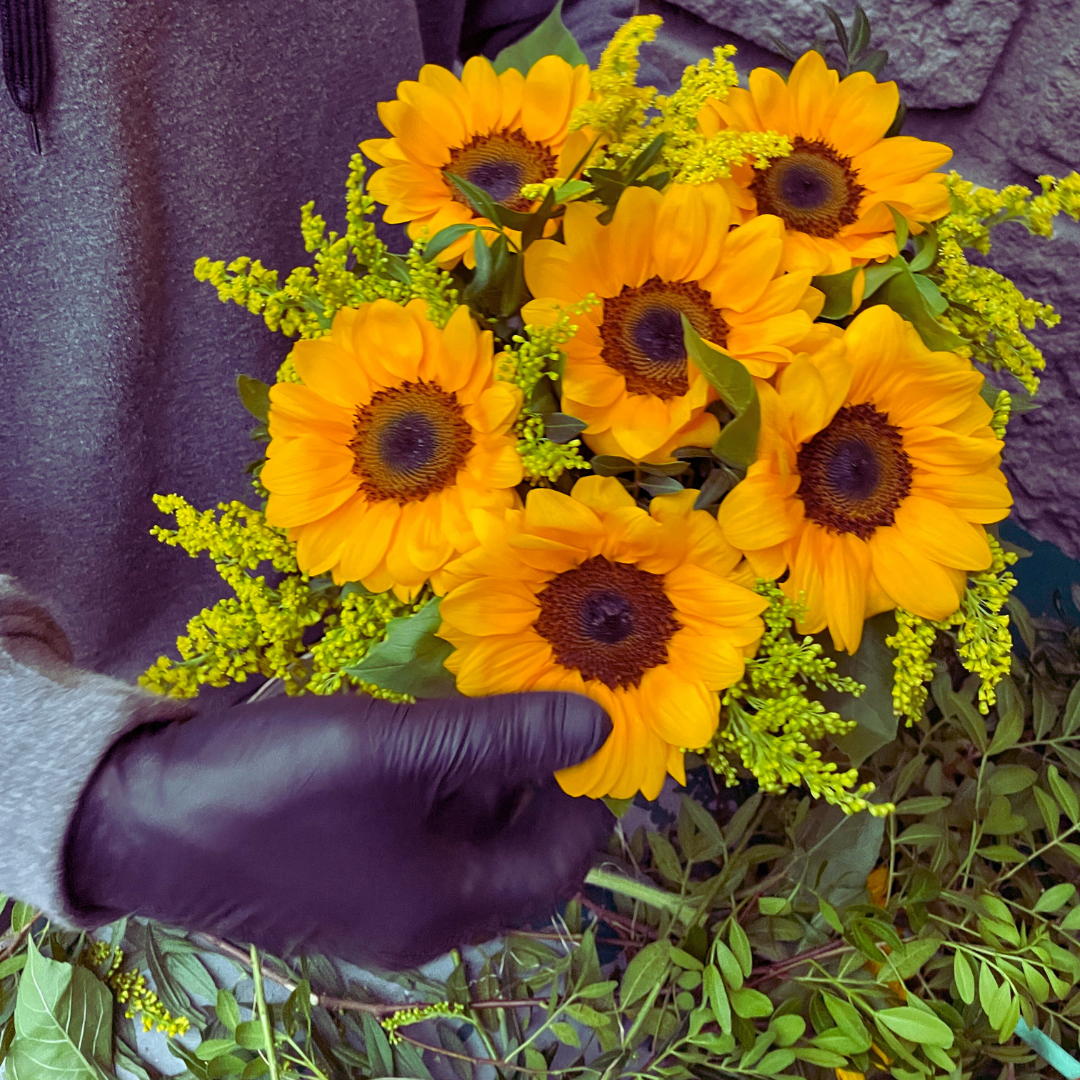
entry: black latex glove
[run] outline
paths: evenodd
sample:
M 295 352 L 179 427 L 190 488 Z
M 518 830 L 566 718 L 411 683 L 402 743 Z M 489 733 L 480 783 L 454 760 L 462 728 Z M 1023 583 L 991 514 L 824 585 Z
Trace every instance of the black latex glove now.
M 144 726 L 123 737 L 111 748 L 82 795 L 65 844 L 65 886 L 78 911 L 104 923 L 133 912 L 172 924 L 253 943 L 277 955 L 310 950 L 389 967 L 414 966 L 465 942 L 478 941 L 552 911 L 556 900 L 578 889 L 596 848 L 603 846 L 613 818 L 601 802 L 567 797 L 552 777 L 553 770 L 582 761 L 599 747 L 611 729 L 609 719 L 595 702 L 572 694 L 539 693 L 477 699 L 455 698 L 402 706 L 358 696 L 272 699 L 171 723 Z

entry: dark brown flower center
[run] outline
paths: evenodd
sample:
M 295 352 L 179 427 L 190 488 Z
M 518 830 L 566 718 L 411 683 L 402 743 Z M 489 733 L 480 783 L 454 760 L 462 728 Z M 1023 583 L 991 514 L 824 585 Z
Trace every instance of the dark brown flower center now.
M 857 182 L 858 174 L 851 166 L 851 158 L 840 155 L 832 146 L 820 141 L 808 141 L 798 136 L 793 139 L 793 151 L 789 156 L 776 159 L 766 168 L 756 173 L 750 189 L 756 197 L 758 214 L 775 214 L 782 218 L 788 227 L 814 236 L 829 238 L 836 236 L 843 226 L 856 222 L 861 200 L 867 189 Z
M 564 667 L 578 670 L 584 679 L 601 681 L 610 688 L 637 686 L 647 669 L 667 662 L 667 643 L 680 626 L 674 615 L 674 607 L 663 590 L 663 576 L 597 556 L 557 576 L 539 593 L 540 613 L 534 628 L 553 645 L 556 661 Z
M 625 377 L 627 391 L 637 394 L 651 394 L 666 400 L 686 394 L 689 390 L 688 367 L 681 318 L 684 314 L 700 336 L 720 346 L 724 346 L 729 328 L 707 293 L 693 282 L 668 282 L 654 276 L 637 288 L 624 286 L 619 296 L 604 299 L 601 332 L 603 342 L 602 357 L 609 366 Z
M 473 446 L 472 429 L 464 417 L 455 395 L 442 390 L 437 384 L 424 382 L 405 382 L 400 385 L 374 394 L 369 403 L 357 412 L 354 437 L 349 444 L 355 459 L 353 471 L 361 481 L 359 489 L 371 500 L 395 500 L 400 503 L 419 500 L 452 484 Z
M 520 195 L 520 189 L 525 185 L 539 182 L 557 175 L 557 159 L 546 146 L 527 139 L 520 130 L 505 129 L 499 132 L 476 136 L 463 147 L 450 149 L 451 161 L 443 170 L 467 180 L 486 191 L 497 202 L 511 210 L 525 212 L 532 208 L 534 202 Z M 469 206 L 468 201 L 451 181 L 446 181 L 454 200 Z
M 801 482 L 797 493 L 804 503 L 806 515 L 818 524 L 838 533 L 853 533 L 861 539 L 868 539 L 878 527 L 892 526 L 896 509 L 911 490 L 912 464 L 903 449 L 901 432 L 869 402 L 841 408 L 828 426 L 801 446 L 796 460 Z

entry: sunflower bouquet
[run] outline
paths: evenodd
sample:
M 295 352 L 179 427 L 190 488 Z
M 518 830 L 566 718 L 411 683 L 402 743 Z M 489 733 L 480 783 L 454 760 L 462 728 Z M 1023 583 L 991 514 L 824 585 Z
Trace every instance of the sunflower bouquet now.
M 918 720 L 939 658 L 978 676 L 978 708 L 988 713 L 1011 657 L 1006 604 L 1016 557 L 995 533 L 1012 502 L 1000 464 L 1009 414 L 1030 407 L 1043 359 L 1024 331 L 1059 318 L 967 252 L 987 253 L 991 227 L 1011 220 L 1049 238 L 1055 213 L 1080 214 L 1080 177 L 1040 178 L 1040 195 L 1016 186 L 993 192 L 938 170 L 952 155 L 948 146 L 900 134 L 904 114 L 895 83 L 877 80 L 884 54 L 869 51 L 865 15 L 841 36 L 843 73 L 811 49 L 785 74 L 759 67 L 742 87 L 727 46 L 688 69 L 672 95 L 636 83 L 639 48 L 657 35 L 659 16 L 630 18 L 592 71 L 556 12 L 532 35 L 491 60 L 474 56 L 458 74 L 429 64 L 378 109 L 388 137 L 368 140 L 351 162 L 343 236 L 305 205 L 300 226 L 313 264 L 279 278 L 254 260 L 198 261 L 195 275 L 296 341 L 272 387 L 241 375 L 238 388 L 266 452 L 249 467 L 261 503 L 198 511 L 177 495 L 156 497 L 179 527 L 155 530 L 164 542 L 213 557 L 234 595 L 194 617 L 178 643 L 180 660 L 161 657 L 141 680 L 150 689 L 182 696 L 260 673 L 295 693 L 365 692 L 398 698 L 558 689 L 592 696 L 609 712 L 614 731 L 594 757 L 558 775 L 571 795 L 656 799 L 668 775 L 685 784 L 686 763 L 704 760 L 730 785 L 749 774 L 766 793 L 799 786 L 849 812 L 889 813 L 851 764 L 857 699 L 870 675 L 889 682 L 894 715 Z M 372 217 L 380 205 L 385 223 L 406 225 L 413 246 L 400 256 L 377 237 Z

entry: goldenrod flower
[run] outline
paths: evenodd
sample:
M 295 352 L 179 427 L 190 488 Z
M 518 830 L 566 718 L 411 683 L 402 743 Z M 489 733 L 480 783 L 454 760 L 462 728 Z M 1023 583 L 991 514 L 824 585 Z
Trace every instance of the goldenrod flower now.
M 896 606 L 931 620 L 943 620 L 958 609 L 969 571 L 987 570 L 993 559 L 982 524 L 1004 519 L 1012 500 L 999 467 L 1002 444 L 990 427 L 992 411 L 979 395 L 983 379 L 967 360 L 949 352 L 929 352 L 912 326 L 885 305 L 868 308 L 853 320 L 840 340 L 812 355 L 802 356 L 779 374 L 776 390 L 761 382 L 762 426 L 758 460 L 720 506 L 718 520 L 729 542 L 746 553 L 757 574 L 774 580 L 790 567 L 783 589 L 793 600 L 802 596 L 807 611 L 798 626 L 801 633 L 816 633 L 828 625 L 836 647 L 854 652 L 860 642 L 864 618 Z
M 573 66 L 554 54 L 541 59 L 524 75 L 513 67 L 497 75 L 489 60 L 477 55 L 466 62 L 460 79 L 447 69 L 431 64 L 422 67 L 417 81 L 401 81 L 396 100 L 378 104 L 379 116 L 392 138 L 364 140 L 360 149 L 382 167 L 371 176 L 367 190 L 385 205 L 384 220 L 394 223 L 408 222 L 409 237 L 417 238 L 425 227 L 432 236 L 445 227 L 459 223 L 492 224 L 476 214 L 445 173 L 453 173 L 486 190 L 497 202 L 511 210 L 528 211 L 534 203 L 521 195 L 521 187 L 557 176 L 567 176 L 589 148 L 592 136 L 584 130 L 567 136 L 571 114 L 589 96 L 589 71 L 586 65 Z M 447 266 L 472 249 L 471 233 L 446 249 L 437 260 Z M 483 233 L 490 244 L 496 233 Z
M 895 82 L 879 83 L 868 72 L 856 72 L 842 80 L 813 49 L 798 60 L 786 81 L 771 69 L 757 68 L 749 74 L 749 90 L 731 89 L 726 101 L 710 100 L 698 116 L 706 136 L 728 127 L 739 132 L 772 131 L 792 139 L 792 153 L 759 170 L 747 165 L 736 168 L 726 185 L 746 218 L 756 213 L 776 214 L 786 222 L 785 265 L 819 274 L 838 273 L 871 260 L 898 255 L 890 205 L 905 217 L 913 234 L 922 232 L 922 223 L 945 216 L 950 205 L 943 174 L 932 171 L 952 157 L 947 145 L 906 136 L 884 138 L 897 112 L 899 97 Z
M 764 628 L 760 616 L 768 600 L 731 580 L 739 559 L 707 512 L 692 510 L 696 492 L 690 490 L 653 499 L 647 513 L 614 478 L 588 477 L 578 481 L 569 496 L 550 489 L 531 489 L 524 510 L 474 515 L 481 544 L 447 568 L 455 585 L 441 601 L 441 635 L 457 647 L 446 663 L 464 694 L 478 696 L 538 689 L 571 691 L 589 696 L 606 708 L 615 728 L 594 757 L 557 775 L 563 789 L 574 795 L 629 797 L 639 790 L 655 799 L 668 772 L 684 783 L 683 748 L 704 747 L 718 727 L 719 691 L 737 682 Z
M 357 309 L 341 309 L 326 337 L 298 342 L 291 356 L 303 384 L 277 383 L 270 391 L 268 459 L 259 478 L 270 493 L 265 517 L 269 524 L 290 528 L 300 568 L 311 576 L 331 571 L 335 582 L 359 581 L 376 593 L 392 588 L 403 599 L 411 598 L 429 577 L 437 589 L 444 565 L 476 543 L 466 514 L 477 507 L 504 508 L 518 504 L 514 486 L 522 480 L 522 466 L 510 428 L 521 406 L 520 389 L 495 379 L 491 332 L 480 332 L 465 307 L 459 307 L 441 331 L 426 319 L 421 299 L 403 306 L 381 299 Z
M 594 450 L 641 460 L 663 460 L 679 445 L 712 445 L 720 431 L 715 417 L 704 410 L 719 395 L 685 353 L 681 315 L 685 316 L 703 339 L 741 361 L 754 375 L 767 376 L 794 357 L 792 350 L 805 338 L 822 306 L 822 295 L 810 286 L 810 272 L 780 273 L 783 225 L 778 217 L 764 215 L 733 231 L 731 205 L 718 184 L 675 185 L 662 195 L 649 187 L 629 188 L 622 196 L 609 226 L 595 220 L 603 208 L 586 202 L 569 205 L 564 222 L 565 243 L 539 240 L 525 252 L 526 283 L 536 299 L 522 309 L 526 323 L 549 321 L 558 310 L 593 293 L 603 301 L 573 318 L 579 330 L 565 346 L 567 360 L 562 385 L 562 410 L 588 423 L 583 438 Z

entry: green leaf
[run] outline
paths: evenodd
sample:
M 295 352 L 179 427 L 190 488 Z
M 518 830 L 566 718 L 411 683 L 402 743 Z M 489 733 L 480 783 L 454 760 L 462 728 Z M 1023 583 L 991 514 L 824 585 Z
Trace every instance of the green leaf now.
M 944 796 L 923 796 L 909 799 L 897 804 L 896 814 L 910 814 L 925 815 L 933 813 L 948 807 L 951 803 L 951 798 Z
M 469 300 L 473 300 L 481 294 L 491 282 L 492 268 L 492 257 L 490 248 L 484 233 L 478 230 L 474 233 L 473 248 L 473 253 L 475 265 L 472 278 L 465 292 Z
M 429 239 L 423 251 L 423 261 L 428 262 L 433 261 L 449 247 L 470 232 L 478 228 L 474 223 L 456 223 L 440 230 Z
M 579 179 L 574 179 L 566 182 L 555 189 L 555 203 L 560 204 L 569 201 L 586 192 L 592 189 L 592 185 L 587 181 Z
M 834 907 L 822 898 L 819 898 L 819 910 L 822 916 L 831 928 L 841 935 L 844 931 L 844 927 L 839 915 Z
M 1072 688 L 1063 711 L 1061 719 L 1062 735 L 1071 737 L 1080 727 L 1080 681 Z
M 11 928 L 12 932 L 17 934 L 30 924 L 36 914 L 37 909 L 31 904 L 21 901 L 16 901 L 13 905 L 11 919 Z
M 745 986 L 740 989 L 730 993 L 731 1006 L 737 1016 L 747 1019 L 756 1019 L 771 1016 L 774 1009 L 773 1003 L 766 995 L 754 989 Z
M 1035 800 L 1047 830 L 1053 838 L 1058 835 L 1061 809 L 1051 795 L 1037 786 L 1032 789 Z
M 923 234 L 912 237 L 916 253 L 909 265 L 909 269 L 913 272 L 919 272 L 927 269 L 932 266 L 937 256 L 938 242 L 936 229 L 931 223 L 923 223 Z
M 682 869 L 674 849 L 668 840 L 659 833 L 649 831 L 648 838 L 655 865 L 665 879 L 674 884 L 679 884 L 682 879 Z
M 1062 778 L 1056 766 L 1050 765 L 1048 769 L 1048 778 L 1050 786 L 1058 802 L 1072 822 L 1076 823 L 1080 818 L 1080 803 L 1073 789 L 1064 778 Z
M 635 467 L 634 462 L 621 457 L 608 455 L 598 455 L 590 461 L 594 474 L 605 476 L 612 476 L 634 471 Z
M 954 1034 L 950 1027 L 935 1016 L 909 1006 L 903 1006 L 875 1011 L 875 1021 L 900 1037 L 916 1043 L 937 1046 L 946 1049 L 953 1045 Z
M 796 1058 L 823 1068 L 841 1068 L 849 1065 L 847 1057 L 828 1050 L 812 1047 L 800 1047 L 795 1050 Z
M 200 1060 L 209 1061 L 232 1051 L 237 1045 L 233 1039 L 222 1039 L 203 1040 L 195 1049 L 195 1054 Z
M 552 1032 L 560 1042 L 580 1049 L 580 1038 L 576 1030 L 571 1024 L 559 1021 L 552 1023 L 550 1028 Z
M 771 1021 L 769 1027 L 775 1033 L 777 1046 L 785 1047 L 790 1046 L 804 1035 L 806 1028 L 806 1021 L 800 1015 L 777 1015 Z
M 1053 886 L 1040 896 L 1032 909 L 1037 912 L 1056 912 L 1065 906 L 1076 894 L 1076 885 L 1066 882 L 1062 882 Z
M 712 450 L 717 457 L 745 469 L 756 460 L 758 439 L 760 428 L 760 407 L 752 376 L 740 362 L 710 346 L 699 336 L 685 315 L 681 315 L 687 355 L 717 392 L 733 414 L 733 418 L 725 424 Z
M 965 1004 L 972 1004 L 975 999 L 975 978 L 971 963 L 958 949 L 954 952 L 953 963 L 953 974 L 959 996 Z
M 190 1004 L 182 987 L 175 986 L 172 978 L 165 965 L 164 957 L 158 941 L 157 932 L 153 925 L 147 925 L 145 938 L 147 966 L 155 985 L 155 991 L 159 999 L 174 1016 L 189 1015 L 191 1011 Z
M 866 686 L 866 691 L 857 698 L 834 691 L 823 694 L 822 701 L 826 709 L 837 711 L 846 719 L 856 721 L 858 726 L 849 734 L 831 739 L 855 767 L 859 767 L 872 753 L 896 740 L 898 719 L 893 710 L 892 695 L 893 653 L 885 643 L 885 638 L 896 631 L 895 617 L 890 613 L 874 616 L 864 624 L 862 642 L 854 655 L 840 654 L 834 657 L 837 664 L 837 674 L 855 679 Z
M 386 1032 L 370 1014 L 362 1012 L 361 1017 L 365 1047 L 372 1075 L 382 1077 L 392 1076 L 394 1071 L 392 1054 Z M 439 1023 L 438 1027 L 441 1037 L 444 1032 L 449 1033 L 445 1025 Z M 451 1049 L 443 1042 L 444 1048 Z
M 1001 716 L 988 749 L 988 755 L 993 756 L 1012 748 L 1019 740 L 1023 731 L 1023 714 L 1018 710 L 1012 710 Z M 1011 683 L 1011 680 L 1003 680 L 998 689 L 998 698 L 999 714 L 1002 706 L 1001 686 L 1007 682 Z
M 831 320 L 841 320 L 850 313 L 853 303 L 853 288 L 856 276 L 861 268 L 853 267 L 850 269 L 836 274 L 815 276 L 810 283 L 825 295 L 825 303 L 820 316 Z
M 985 833 L 1001 836 L 1011 835 L 1021 831 L 1027 827 L 1026 819 L 1019 815 L 1013 813 L 1007 796 L 1002 795 L 992 799 L 984 824 Z
M 703 990 L 704 1000 L 708 1001 L 715 1019 L 724 1034 L 729 1034 L 732 1029 L 732 1020 L 729 1000 L 719 972 L 715 967 L 710 966 L 706 968 L 703 974 Z
M 237 388 L 242 405 L 253 416 L 264 424 L 268 422 L 269 398 L 270 385 L 252 377 L 242 374 L 237 375 Z
M 858 58 L 868 47 L 871 34 L 869 21 L 864 10 L 860 5 L 856 4 L 851 33 L 849 58 L 853 60 Z
M 19 953 L 9 957 L 0 963 L 0 981 L 24 968 L 26 961 L 26 953 Z
M 909 234 L 909 227 L 907 219 L 891 204 L 887 204 L 893 219 L 896 232 L 896 244 L 898 252 L 902 252 L 908 242 Z
M 720 829 L 714 817 L 699 802 L 684 795 L 681 802 L 681 813 L 686 815 L 693 824 L 698 835 L 684 846 L 684 853 L 695 862 L 703 862 L 715 859 L 724 852 L 724 843 Z M 692 848 L 692 852 L 686 851 L 686 847 Z
M 243 1071 L 240 1075 L 241 1080 L 255 1080 L 269 1073 L 269 1066 L 265 1059 L 258 1057 L 250 1060 L 245 1064 Z M 410 1050 L 414 1048 L 408 1047 Z
M 558 0 L 550 15 L 533 31 L 525 37 L 500 51 L 493 62 L 496 73 L 500 74 L 510 68 L 516 68 L 525 76 L 538 60 L 549 55 L 558 55 L 573 66 L 589 63 L 573 36 L 565 26 L 561 18 L 562 0 Z
M 623 977 L 620 989 L 620 1002 L 624 1008 L 646 995 L 663 977 L 667 969 L 669 958 L 670 942 L 665 939 L 650 943 L 631 960 Z
M 545 437 L 552 442 L 562 444 L 566 443 L 577 437 L 589 424 L 571 415 L 559 412 L 543 415 Z
M 995 844 L 979 848 L 977 853 L 983 858 L 992 861 L 1007 863 L 1019 863 L 1026 862 L 1028 857 L 1023 854 L 1013 846 L 1005 844 Z
M 1010 764 L 997 766 L 989 780 L 989 789 L 992 795 L 1006 795 L 1015 793 L 1025 790 L 1034 784 L 1038 776 L 1032 769 L 1021 765 Z
M 184 989 L 211 1002 L 216 1001 L 218 989 L 211 975 L 201 961 L 193 953 L 167 951 L 165 955 L 165 962 L 167 967 Z
M 741 966 L 732 951 L 717 937 L 714 941 L 712 947 L 713 962 L 720 971 L 728 987 L 733 991 L 742 988 L 744 978 Z
M 234 1031 L 241 1021 L 241 1015 L 237 1001 L 232 992 L 226 989 L 219 989 L 217 994 L 216 1011 L 218 1018 L 227 1029 Z
M 860 1017 L 858 1010 L 849 1002 L 823 991 L 822 996 L 825 1005 L 841 1033 L 854 1043 L 854 1052 L 862 1052 L 869 1049 L 871 1044 L 871 1037 Z
M 1062 929 L 1068 931 L 1080 929 L 1080 904 L 1070 909 L 1060 924 Z
M 264 1035 L 260 1020 L 253 1019 L 239 1023 L 235 1030 L 234 1034 L 237 1045 L 245 1049 L 254 1050 L 266 1049 Z
M 752 952 L 748 937 L 745 931 L 736 919 L 732 918 L 729 922 L 728 940 L 731 950 L 739 962 L 744 977 L 749 977 L 753 968 Z
M 925 299 L 911 272 L 899 273 L 885 283 L 875 295 L 875 300 L 885 303 L 913 325 L 927 347 L 933 350 L 952 351 L 966 344 L 964 339 L 938 322 L 927 307 Z
M 931 937 L 905 942 L 901 951 L 895 949 L 890 957 L 891 965 L 903 980 L 913 977 L 937 952 L 943 943 L 943 939 Z
M 934 281 L 923 274 L 913 274 L 913 279 L 921 294 L 928 310 L 935 316 L 943 314 L 949 306 L 947 301 Z
M 766 1054 L 757 1065 L 755 1071 L 768 1076 L 775 1076 L 783 1071 L 794 1061 L 796 1056 L 794 1050 L 784 1049 L 775 1049 Z
M 444 661 L 453 652 L 453 645 L 434 635 L 441 624 L 438 598 L 434 598 L 412 616 L 392 619 L 388 624 L 386 638 L 372 647 L 359 664 L 346 670 L 348 674 L 394 692 L 413 695 L 418 698 L 434 698 L 451 696 L 455 692 L 453 675 L 444 668 Z
M 480 216 L 494 223 L 499 221 L 499 206 L 487 191 L 464 178 L 453 173 L 443 170 L 444 177 L 450 181 L 465 198 L 472 210 Z
M 872 296 L 887 282 L 899 274 L 908 273 L 910 269 L 906 261 L 902 257 L 896 256 L 883 263 L 870 265 L 865 269 L 864 302 Z
M 14 1012 L 15 1037 L 5 1062 L 6 1075 L 12 1080 L 41 1080 L 48 1075 L 60 1080 L 109 1080 L 106 1071 L 112 1069 L 112 996 L 107 987 L 86 968 L 43 958 L 32 940 L 27 943 L 24 973 L 20 981 Z

